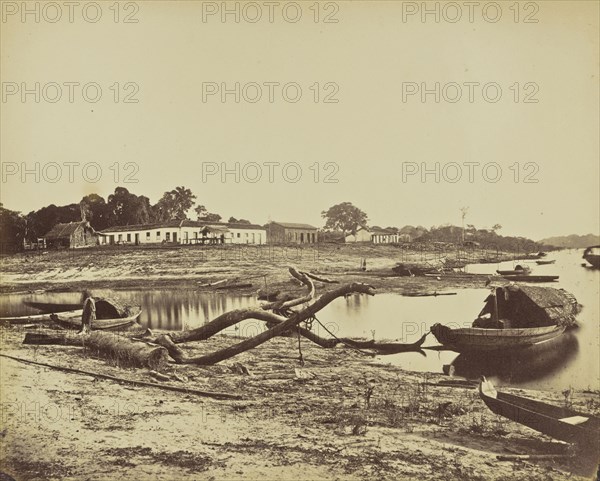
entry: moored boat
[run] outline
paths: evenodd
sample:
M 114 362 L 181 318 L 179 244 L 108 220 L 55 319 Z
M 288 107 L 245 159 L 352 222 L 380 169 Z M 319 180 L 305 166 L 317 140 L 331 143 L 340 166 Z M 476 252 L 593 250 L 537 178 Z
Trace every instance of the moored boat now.
M 107 330 L 122 329 L 130 326 L 136 323 L 141 313 L 141 308 L 138 306 L 131 306 L 123 305 L 118 301 L 113 299 L 95 298 L 96 316 L 92 324 L 92 329 L 99 330 Z M 27 315 L 16 317 L 6 317 L 0 318 L 0 324 L 6 324 L 19 325 L 41 323 L 53 323 L 61 325 L 68 328 L 82 328 L 82 321 L 83 309 L 77 309 L 63 312 L 36 314 L 38 315 Z
M 439 323 L 431 327 L 431 331 L 439 342 L 450 349 L 459 352 L 503 351 L 511 349 L 518 349 L 528 347 L 554 339 L 562 334 L 565 330 L 566 326 L 550 326 L 534 328 L 500 329 L 466 328 L 452 329 Z
M 131 314 L 126 317 L 110 319 L 96 319 L 91 323 L 92 330 L 121 330 L 132 326 L 137 323 L 137 320 L 142 312 L 140 308 L 133 308 Z M 70 328 L 77 329 L 82 327 L 81 317 L 63 316 L 59 314 L 52 315 L 51 320 L 65 327 Z
M 600 245 L 595 246 L 591 246 L 586 248 L 584 252 L 582 257 L 591 265 L 596 268 L 600 268 Z
M 0 318 L 0 324 L 11 324 L 16 325 L 29 324 L 39 322 L 47 322 L 51 321 L 51 313 L 42 313 L 44 314 L 28 315 L 20 316 L 4 317 Z M 77 318 L 81 319 L 83 312 L 82 308 L 77 310 L 69 311 L 61 313 L 65 318 Z
M 43 313 L 55 313 L 71 311 L 81 309 L 83 308 L 83 303 L 49 303 L 29 301 L 22 301 L 27 306 L 40 311 Z
M 439 342 L 446 348 L 460 353 L 469 352 L 504 351 L 512 349 L 521 349 L 555 339 L 567 329 L 575 324 L 575 315 L 579 312 L 580 306 L 572 295 L 561 289 L 542 287 L 512 285 L 495 288 L 487 299 L 483 309 L 470 328 L 453 328 L 436 323 L 431 327 L 431 331 Z
M 502 275 L 504 279 L 516 282 L 553 282 L 559 279 L 559 275 Z
M 553 259 L 552 260 L 548 259 L 546 260 L 535 260 L 536 264 L 541 265 L 546 265 L 553 264 L 557 261 Z
M 497 392 L 492 383 L 488 381 L 483 377 L 479 386 L 480 397 L 492 412 L 559 440 L 571 443 L 575 443 L 594 453 L 598 452 L 600 436 L 600 419 L 588 414 L 507 393 Z
M 496 272 L 500 275 L 528 275 L 531 271 L 531 269 L 527 266 L 517 265 L 514 269 L 506 270 L 497 270 Z

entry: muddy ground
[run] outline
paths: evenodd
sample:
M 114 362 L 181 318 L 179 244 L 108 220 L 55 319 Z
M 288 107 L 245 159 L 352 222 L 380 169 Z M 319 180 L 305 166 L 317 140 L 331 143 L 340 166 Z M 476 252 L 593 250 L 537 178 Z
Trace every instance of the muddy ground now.
M 91 374 L 76 374 L 0 356 L 1 417 L 0 436 L 0 470 L 18 480 L 135 480 L 226 479 L 255 480 L 304 479 L 461 480 L 565 480 L 592 479 L 597 462 L 570 447 L 491 413 L 479 398 L 475 384 L 438 374 L 413 373 L 347 348 L 322 349 L 303 339 L 301 365 L 297 338 L 277 338 L 216 366 L 202 367 L 170 364 L 162 372 L 171 378 L 160 382 L 146 369 L 130 369 L 115 361 L 99 359 L 77 347 L 22 345 L 26 327 L 0 328 L 2 354 L 49 365 L 83 369 Z M 454 275 L 437 278 L 400 278 L 390 276 L 390 268 L 398 261 L 430 261 L 436 253 L 404 253 L 391 246 L 335 246 L 329 252 L 308 248 L 293 251 L 257 250 L 253 259 L 239 250 L 175 248 L 157 249 L 116 248 L 17 256 L 2 260 L 2 291 L 23 292 L 39 289 L 123 288 L 132 287 L 198 289 L 198 285 L 228 279 L 230 284 L 251 282 L 253 292 L 267 280 L 269 288 L 291 287 L 285 266 L 294 265 L 344 282 L 363 281 L 375 286 L 379 292 L 428 292 L 466 287 L 484 287 L 487 277 Z M 225 400 L 101 379 L 96 373 L 193 389 L 238 394 L 242 399 Z M 599 415 L 600 391 L 577 391 L 572 394 L 573 408 Z M 212 352 L 238 340 L 217 335 L 210 340 L 182 345 L 190 355 Z M 575 455 L 565 459 L 537 461 L 498 461 L 497 454 L 557 454 Z M 567 401 L 561 392 L 509 390 L 560 405 Z M 361 260 L 367 258 L 367 272 L 359 271 Z

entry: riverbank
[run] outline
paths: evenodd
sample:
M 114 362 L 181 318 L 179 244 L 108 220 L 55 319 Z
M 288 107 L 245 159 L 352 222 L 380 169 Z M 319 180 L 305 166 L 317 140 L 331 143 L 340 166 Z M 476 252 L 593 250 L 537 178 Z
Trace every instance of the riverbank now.
M 84 288 L 107 288 L 114 289 L 139 288 L 216 289 L 212 284 L 226 280 L 231 292 L 250 292 L 262 287 L 280 289 L 289 288 L 290 282 L 287 266 L 294 265 L 299 269 L 325 275 L 343 283 L 358 281 L 370 283 L 380 292 L 414 292 L 466 287 L 484 287 L 488 276 L 476 275 L 451 275 L 440 277 L 397 277 L 391 269 L 399 262 L 423 265 L 439 265 L 444 258 L 449 262 L 496 262 L 520 258 L 513 253 L 480 250 L 460 251 L 430 246 L 410 249 L 394 245 L 350 244 L 316 244 L 293 246 L 183 246 L 161 247 L 112 246 L 86 249 L 24 253 L 3 258 L 0 292 L 11 292 L 46 289 L 59 290 L 80 290 Z M 366 262 L 366 271 L 362 270 L 363 261 Z
M 0 357 L 3 414 L 2 419 L 1 469 L 18 480 L 145 479 L 169 480 L 185 478 L 259 480 L 294 479 L 472 480 L 568 480 L 591 479 L 594 463 L 580 458 L 534 461 L 498 461 L 497 454 L 552 454 L 569 452 L 567 446 L 491 413 L 480 399 L 475 386 L 438 374 L 408 372 L 346 348 L 323 349 L 305 340 L 301 345 L 304 367 L 299 363 L 298 339 L 276 338 L 227 362 L 205 367 L 172 364 L 162 371 L 172 379 L 158 382 L 147 370 L 126 368 L 90 356 L 75 347 L 23 346 L 24 327 L 1 328 L 3 354 L 42 363 L 179 387 L 240 395 L 240 400 L 222 400 L 105 380 L 91 375 L 74 374 Z M 216 336 L 207 341 L 184 345 L 189 356 L 215 350 L 238 341 L 232 337 Z M 578 391 L 572 394 L 573 407 L 596 414 L 600 412 L 599 392 Z M 561 405 L 565 398 L 559 393 L 513 389 L 509 391 Z

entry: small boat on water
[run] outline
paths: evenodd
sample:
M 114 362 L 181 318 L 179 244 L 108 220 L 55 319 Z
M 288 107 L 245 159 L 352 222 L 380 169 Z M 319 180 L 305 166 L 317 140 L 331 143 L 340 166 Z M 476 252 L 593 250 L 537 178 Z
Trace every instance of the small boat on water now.
M 504 276 L 505 275 L 528 275 L 531 271 L 530 267 L 526 266 L 518 265 L 513 269 L 509 270 L 497 270 L 496 272 L 500 275 Z
M 30 324 L 38 322 L 50 322 L 52 313 L 42 313 L 44 314 L 31 315 L 4 317 L 0 317 L 0 324 L 11 324 L 15 325 Z M 63 316 L 77 318 L 81 319 L 83 313 L 83 309 L 78 309 L 62 313 Z
M 130 326 L 136 323 L 141 313 L 141 308 L 138 306 L 126 306 L 113 299 L 95 298 L 96 314 L 96 318 L 92 324 L 92 329 L 97 330 L 109 330 L 122 329 Z M 22 325 L 26 324 L 45 323 L 54 323 L 68 328 L 72 328 L 76 329 L 82 327 L 82 321 L 83 309 L 77 309 L 68 311 L 47 313 L 14 317 L 6 317 L 0 318 L 0 324 Z
M 40 311 L 44 313 L 55 313 L 71 311 L 81 309 L 83 308 L 83 303 L 50 303 L 27 301 L 23 301 L 23 304 L 27 306 Z
M 559 275 L 502 275 L 504 279 L 516 282 L 553 282 L 559 279 Z
M 479 386 L 480 397 L 492 412 L 559 440 L 577 444 L 593 453 L 598 453 L 600 435 L 600 419 L 592 415 L 553 405 L 512 394 L 497 392 L 492 383 L 483 378 Z
M 596 246 L 591 246 L 586 248 L 584 252 L 582 257 L 591 265 L 596 268 L 600 268 L 600 245 Z
M 15 317 L 8 317 L 0 318 L 0 324 L 21 325 L 40 323 L 55 323 L 68 328 L 78 329 L 82 327 L 82 318 L 83 310 L 74 310 L 56 314 L 50 313 L 35 315 Z M 141 308 L 131 308 L 129 313 L 125 317 L 105 318 L 98 318 L 93 321 L 92 326 L 92 330 L 114 330 L 126 328 L 135 324 L 141 313 Z
M 552 260 L 548 259 L 546 260 L 535 260 L 536 264 L 541 265 L 546 265 L 553 264 L 557 261 L 553 259 Z
M 470 327 L 460 328 L 453 328 L 436 323 L 431 327 L 431 331 L 439 342 L 447 349 L 462 353 L 516 350 L 539 344 L 557 338 L 568 328 L 575 324 L 575 315 L 580 311 L 580 306 L 572 295 L 561 289 L 542 287 L 509 285 L 495 288 L 487 298 L 484 307 Z
M 142 312 L 140 308 L 133 308 L 131 313 L 126 317 L 110 319 L 96 319 L 91 323 L 92 330 L 104 330 L 108 331 L 115 330 L 122 330 L 130 327 L 137 323 L 137 320 Z M 53 314 L 51 320 L 65 327 L 75 329 L 81 328 L 82 325 L 81 316 L 78 317 L 66 316 L 58 314 Z

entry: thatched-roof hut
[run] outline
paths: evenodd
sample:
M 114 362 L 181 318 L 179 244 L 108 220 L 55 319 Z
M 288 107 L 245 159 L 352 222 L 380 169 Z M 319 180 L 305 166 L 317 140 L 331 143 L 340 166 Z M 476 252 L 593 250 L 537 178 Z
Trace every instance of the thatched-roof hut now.
M 545 287 L 513 285 L 499 287 L 486 299 L 484 307 L 478 317 L 488 314 L 495 319 L 497 310 L 497 318 L 504 320 L 504 327 L 519 328 L 558 325 L 572 326 L 576 322 L 575 317 L 581 308 L 574 296 L 563 289 Z
M 88 221 L 79 221 L 81 222 L 60 223 L 55 225 L 44 237 L 47 247 L 59 247 L 76 248 L 94 246 L 98 244 L 98 234 L 90 225 Z

